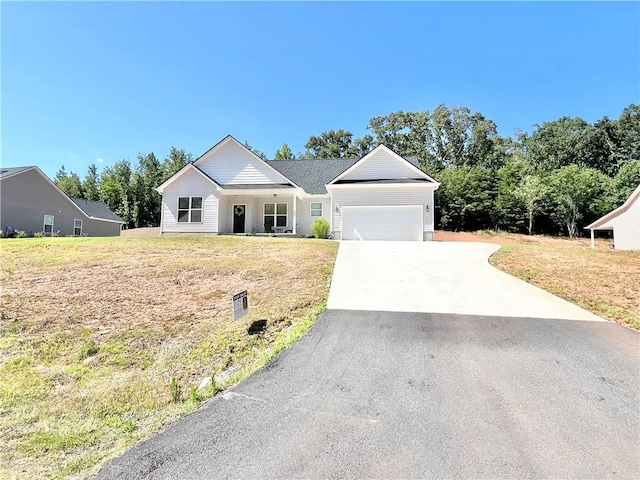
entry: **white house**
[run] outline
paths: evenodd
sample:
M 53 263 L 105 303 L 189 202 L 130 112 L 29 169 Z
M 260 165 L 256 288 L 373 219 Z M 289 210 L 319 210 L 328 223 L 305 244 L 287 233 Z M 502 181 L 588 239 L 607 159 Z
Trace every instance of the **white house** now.
M 609 230 L 613 231 L 615 246 L 616 250 L 640 250 L 640 184 L 638 186 L 625 202 L 623 205 L 612 211 L 586 227 L 584 227 L 591 230 L 591 245 L 594 249 L 594 230 Z
M 187 165 L 157 188 L 162 197 L 161 233 L 261 234 L 270 233 L 312 234 L 311 226 L 316 219 L 324 218 L 329 221 L 333 238 L 348 240 L 433 240 L 434 224 L 434 192 L 440 184 L 420 169 L 415 159 L 405 159 L 381 144 L 361 159 L 316 159 L 264 161 L 231 136 L 227 136 L 195 161 Z

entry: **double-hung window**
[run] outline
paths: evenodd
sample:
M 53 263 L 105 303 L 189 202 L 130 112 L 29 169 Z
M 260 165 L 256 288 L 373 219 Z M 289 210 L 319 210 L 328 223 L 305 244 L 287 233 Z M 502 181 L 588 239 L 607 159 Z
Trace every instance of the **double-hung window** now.
M 203 197 L 178 197 L 178 223 L 202 223 L 202 213 Z
M 74 236 L 81 236 L 82 234 L 82 219 L 74 219 Z
M 320 202 L 311 202 L 310 205 L 310 213 L 311 217 L 322 217 L 322 203 Z
M 272 203 L 270 204 L 264 204 L 264 225 L 267 226 L 268 225 L 278 227 L 287 227 L 287 204 L 281 203 Z
M 44 219 L 43 232 L 46 234 L 53 234 L 54 216 L 52 215 L 44 215 Z

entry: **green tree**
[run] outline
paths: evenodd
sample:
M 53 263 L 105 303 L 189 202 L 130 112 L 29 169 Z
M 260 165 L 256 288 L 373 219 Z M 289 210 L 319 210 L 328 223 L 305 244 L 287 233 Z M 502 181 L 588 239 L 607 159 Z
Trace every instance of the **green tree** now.
M 132 177 L 133 207 L 133 216 L 135 227 L 158 226 L 160 221 L 161 198 L 155 188 L 162 183 L 164 173 L 161 164 L 152 151 L 150 154 L 138 154 L 138 165 L 136 170 Z
M 323 132 L 320 136 L 311 136 L 305 147 L 310 154 L 311 158 L 348 158 L 352 144 L 353 134 L 349 131 L 340 129 L 338 130 L 331 130 Z
M 603 140 L 601 133 L 592 125 L 580 118 L 563 117 L 557 120 L 537 125 L 536 129 L 528 139 L 528 156 L 535 167 L 550 172 L 566 166 L 574 164 L 586 167 L 596 168 L 604 172 L 608 170 L 610 163 L 610 150 L 607 144 Z
M 87 174 L 85 178 L 82 183 L 82 189 L 84 194 L 84 198 L 88 200 L 94 201 L 98 201 L 100 198 L 100 186 L 99 182 L 97 166 L 93 164 L 89 166 Z
M 162 181 L 164 181 L 176 173 L 186 165 L 193 161 L 192 154 L 172 146 L 169 153 L 165 158 L 161 165 L 162 175 Z
M 56 173 L 55 180 L 55 184 L 65 193 L 70 197 L 83 198 L 82 182 L 77 174 L 73 172 L 69 174 L 66 173 L 64 166 L 62 166 L 60 170 Z
M 132 169 L 129 159 L 124 159 L 117 162 L 112 166 L 104 169 L 101 175 L 101 181 L 100 200 L 106 204 L 109 208 L 120 216 L 125 222 L 127 227 L 131 228 L 135 226 L 134 211 L 134 192 L 132 180 Z
M 525 230 L 524 220 L 525 216 L 525 212 L 522 203 L 515 193 L 521 181 L 532 170 L 527 161 L 520 154 L 514 154 L 496 171 L 497 187 L 497 196 L 495 200 L 495 216 L 498 227 L 505 230 L 515 233 L 521 232 Z
M 540 211 L 541 207 L 540 201 L 547 195 L 547 187 L 543 180 L 538 175 L 528 175 L 522 179 L 515 191 L 515 195 L 525 207 L 528 222 L 527 229 L 529 235 L 532 235 L 535 215 Z
M 438 178 L 441 184 L 437 192 L 437 200 L 440 226 L 445 229 L 457 231 L 461 230 L 470 231 L 494 227 L 494 200 L 496 193 L 495 178 L 491 171 L 480 167 L 457 166 L 448 168 L 442 171 Z
M 553 172 L 549 177 L 549 199 L 551 203 L 551 218 L 561 227 L 566 228 L 567 234 L 571 237 L 577 236 L 581 225 L 588 224 L 590 220 L 594 220 L 605 212 L 606 208 L 605 194 L 609 189 L 610 178 L 595 169 L 572 164 L 561 168 Z
M 263 152 L 258 149 L 251 146 L 248 142 L 249 141 L 244 141 L 244 146 L 251 151 L 256 155 L 263 160 L 267 160 L 267 157 Z
M 280 149 L 276 150 L 275 155 L 275 160 L 285 160 L 294 159 L 296 158 L 289 146 L 285 141 Z
M 624 164 L 623 164 L 611 183 L 610 190 L 607 196 L 607 209 L 611 210 L 622 205 L 640 183 L 640 160 L 632 160 Z

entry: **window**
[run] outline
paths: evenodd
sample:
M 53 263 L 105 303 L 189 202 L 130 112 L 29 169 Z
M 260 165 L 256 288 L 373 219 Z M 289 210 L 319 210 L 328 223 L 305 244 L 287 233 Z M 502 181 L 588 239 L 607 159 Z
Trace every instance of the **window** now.
M 178 197 L 178 222 L 183 223 L 202 223 L 202 197 Z
M 44 221 L 43 232 L 46 234 L 51 234 L 53 231 L 54 220 L 54 216 L 52 215 L 44 215 Z
M 83 223 L 81 219 L 74 219 L 74 236 L 81 236 L 82 234 L 82 223 Z
M 264 204 L 264 224 L 266 229 L 268 225 L 272 227 L 275 225 L 277 227 L 286 227 L 287 223 L 287 204 Z
M 320 202 L 312 202 L 310 205 L 310 213 L 312 217 L 321 217 L 322 215 L 322 203 Z

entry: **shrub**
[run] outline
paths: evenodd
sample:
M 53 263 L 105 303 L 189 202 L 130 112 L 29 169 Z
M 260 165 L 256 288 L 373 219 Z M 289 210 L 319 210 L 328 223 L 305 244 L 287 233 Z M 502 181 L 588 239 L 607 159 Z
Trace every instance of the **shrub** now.
M 182 401 L 182 390 L 177 379 L 174 375 L 171 379 L 170 384 L 170 390 L 173 402 L 178 403 Z
M 328 221 L 324 218 L 320 218 L 315 221 L 312 226 L 312 230 L 315 238 L 322 239 L 326 239 L 328 235 L 330 226 Z
M 25 231 L 21 230 L 16 232 L 16 237 L 19 238 L 26 238 L 27 236 Z
M 33 237 L 36 238 L 41 238 L 45 236 L 43 232 L 34 232 L 34 233 Z

